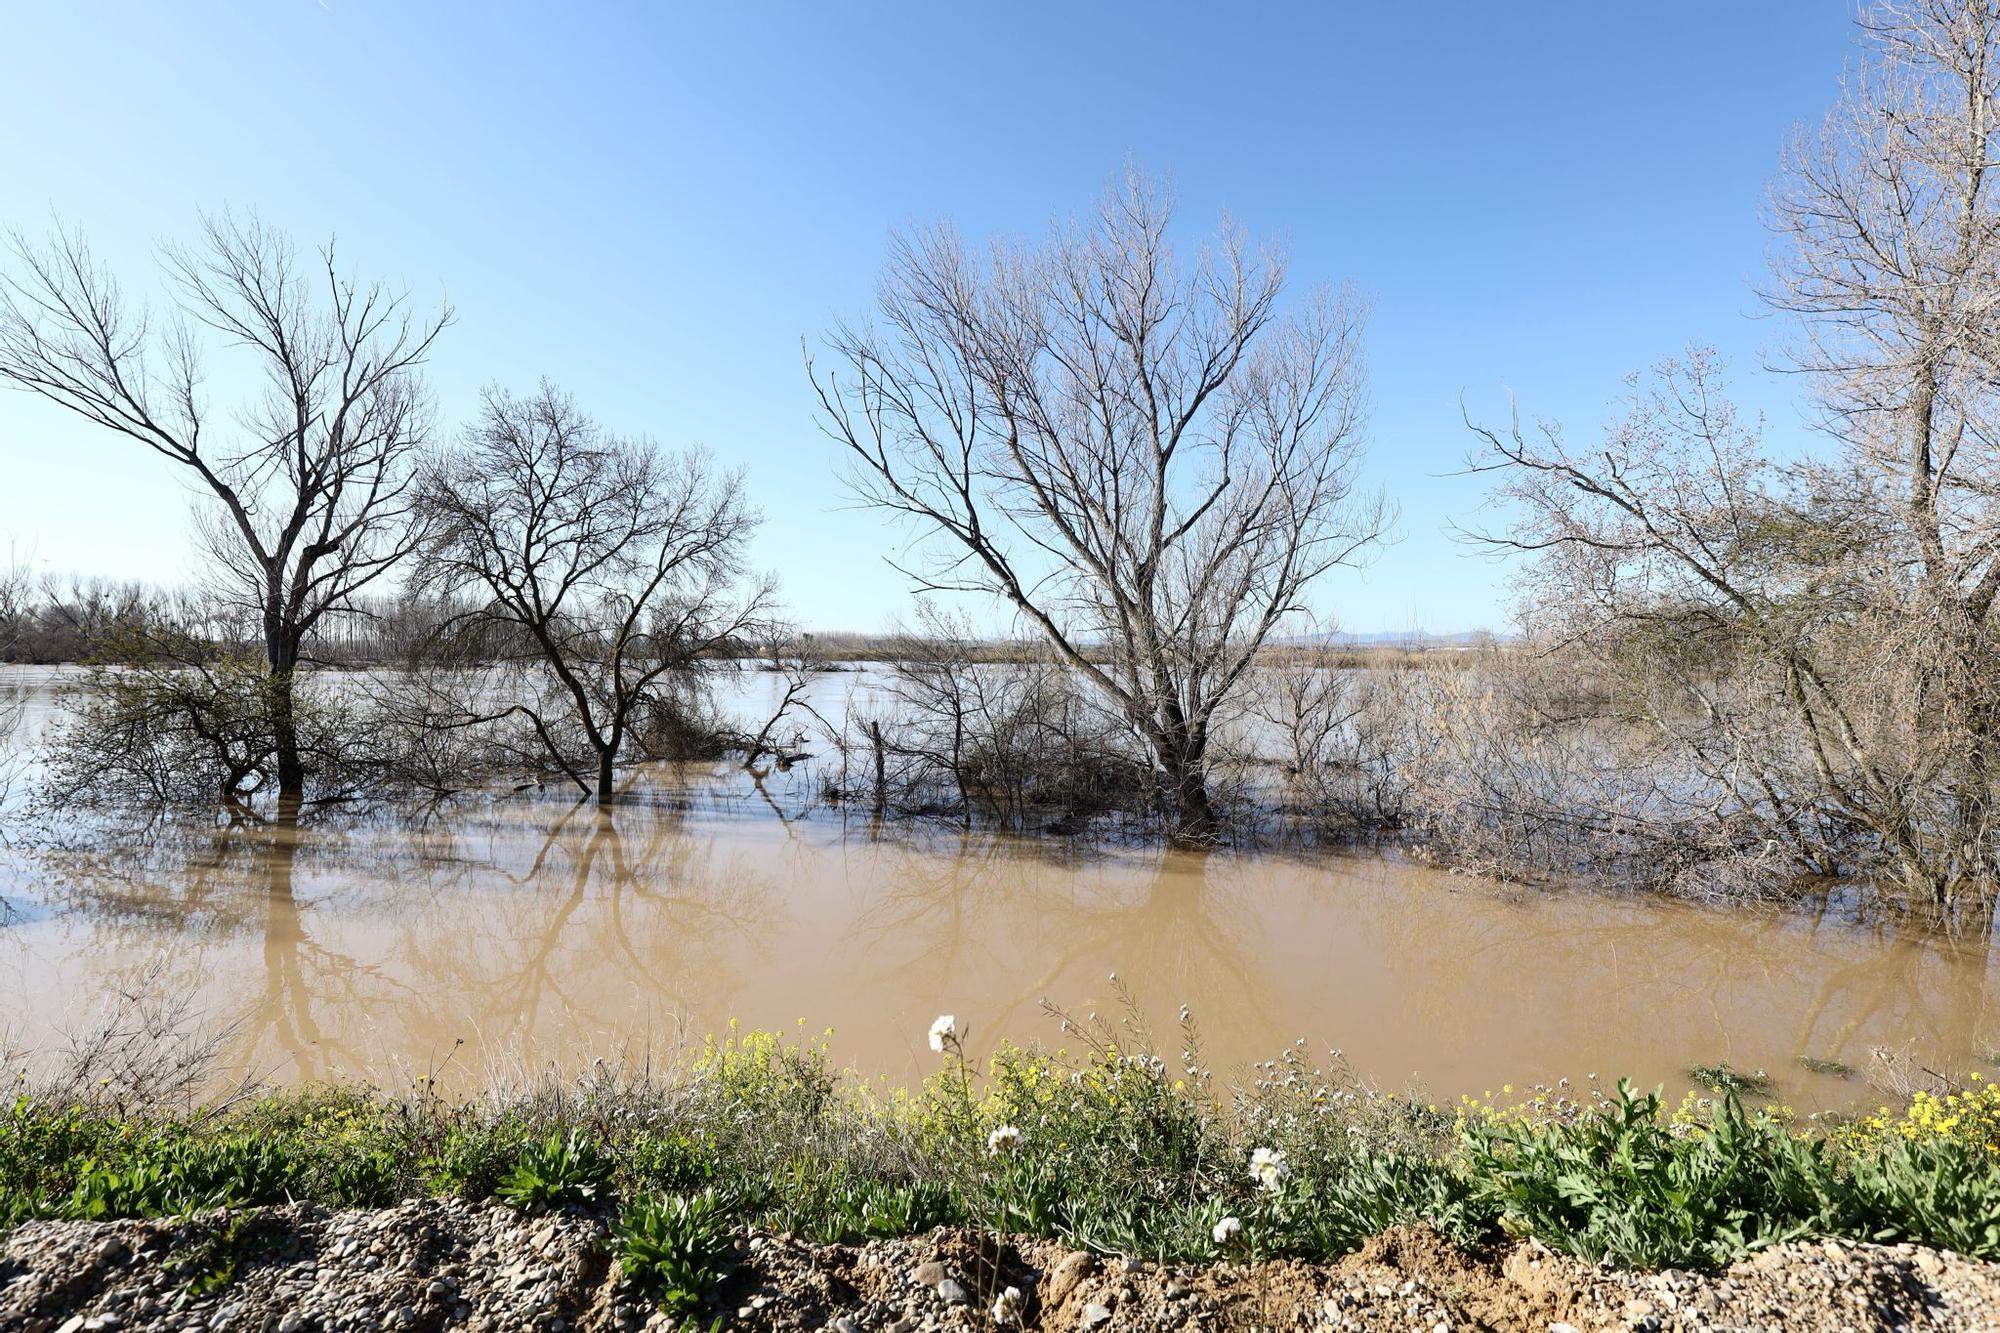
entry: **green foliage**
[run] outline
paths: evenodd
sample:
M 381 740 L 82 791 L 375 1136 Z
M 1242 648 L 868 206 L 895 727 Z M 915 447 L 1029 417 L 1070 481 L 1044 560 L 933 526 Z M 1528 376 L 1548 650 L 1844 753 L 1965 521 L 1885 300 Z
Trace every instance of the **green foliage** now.
M 425 1164 L 426 1185 L 433 1191 L 475 1199 L 494 1196 L 527 1147 L 531 1135 L 526 1126 L 508 1117 L 496 1123 L 452 1124 L 444 1130 Z
M 1190 1201 L 1175 1205 L 1147 1208 L 1094 1191 L 1061 1202 L 1056 1209 L 1060 1221 L 1054 1232 L 1072 1245 L 1101 1253 L 1129 1255 L 1161 1262 L 1208 1254 L 1215 1225 L 1228 1213 L 1228 1206 L 1220 1200 Z
M 715 1291 L 731 1251 L 732 1211 L 725 1199 L 712 1189 L 696 1193 L 638 1200 L 623 1210 L 614 1233 L 620 1265 L 627 1278 L 660 1301 L 663 1308 L 677 1317 L 689 1317 L 701 1310 Z
M 519 1210 L 534 1212 L 595 1202 L 612 1180 L 613 1162 L 596 1141 L 576 1128 L 566 1134 L 555 1132 L 529 1143 L 495 1189 L 499 1198 Z
M 234 1278 L 245 1247 L 250 1218 L 248 1214 L 238 1212 L 222 1215 L 190 1229 L 183 1248 L 170 1263 L 169 1271 L 187 1295 L 197 1298 L 216 1294 L 226 1288 Z
M 1872 1154 L 1855 1159 L 1848 1177 L 1850 1208 L 1840 1230 L 1878 1240 L 1904 1240 L 1951 1250 L 1982 1259 L 2000 1259 L 2000 1174 L 1990 1153 L 1951 1138 L 1888 1139 Z
M 1747 1072 L 1734 1069 L 1726 1060 L 1715 1064 L 1693 1064 L 1686 1070 L 1689 1077 L 1702 1086 L 1720 1094 L 1731 1094 L 1741 1097 L 1761 1097 L 1769 1094 L 1771 1083 L 1769 1075 L 1762 1069 Z
M 295 1172 L 295 1162 L 285 1141 L 238 1135 L 211 1140 L 170 1133 L 141 1147 L 120 1164 L 86 1159 L 64 1210 L 66 1215 L 89 1220 L 183 1214 L 219 1207 L 245 1207 L 286 1201 Z
M 951 1190 L 939 1183 L 914 1181 L 893 1183 L 862 1183 L 851 1186 L 843 1193 L 840 1206 L 848 1233 L 866 1238 L 892 1238 L 916 1234 L 963 1221 L 963 1212 Z
M 53 1108 L 24 1095 L 15 1099 L 0 1122 L 0 1229 L 52 1211 L 50 1200 L 69 1191 L 78 1165 L 92 1160 L 101 1152 L 109 1123 L 79 1107 Z
M 0 1228 L 34 1217 L 209 1216 L 293 1199 L 349 1207 L 438 1192 L 502 1199 L 525 1211 L 625 1202 L 620 1255 L 671 1303 L 690 1310 L 711 1292 L 734 1219 L 843 1243 L 965 1225 L 1057 1238 L 1087 1249 L 1171 1261 L 1213 1256 L 1222 1217 L 1242 1219 L 1241 1250 L 1321 1259 L 1350 1251 L 1387 1227 L 1425 1222 L 1466 1246 L 1521 1234 L 1585 1258 L 1646 1267 L 1719 1265 L 1781 1240 L 1818 1235 L 1928 1244 L 2000 1259 L 2000 1090 L 1977 1080 L 1951 1096 L 1919 1094 L 1904 1109 L 1801 1132 L 1775 1111 L 1748 1111 L 1733 1092 L 1665 1114 L 1659 1098 L 1620 1084 L 1616 1099 L 1441 1114 L 1418 1099 L 1384 1096 L 1290 1056 L 1258 1068 L 1257 1081 L 1218 1104 L 1192 1056 L 1171 1072 L 1160 1061 L 1093 1044 L 1085 1057 L 1003 1050 L 983 1080 L 955 1061 L 919 1092 L 888 1097 L 829 1084 L 817 1052 L 752 1038 L 710 1051 L 696 1086 L 668 1098 L 644 1087 L 553 1091 L 500 1104 L 458 1106 L 322 1088 L 190 1116 L 133 1116 L 94 1106 L 57 1107 L 22 1098 L 0 1111 Z M 1252 1147 L 1281 1151 L 1288 1171 L 1262 1189 L 1247 1170 Z M 192 1281 L 225 1281 L 239 1247 L 219 1244 Z
M 719 1172 L 713 1144 L 685 1133 L 660 1134 L 643 1131 L 626 1143 L 622 1156 L 622 1175 L 634 1185 L 672 1193 L 687 1193 L 712 1183 Z
M 1604 1259 L 1639 1267 L 1700 1266 L 1726 1263 L 1760 1247 L 1826 1230 L 1834 1215 L 1834 1175 L 1821 1144 L 1795 1138 L 1779 1122 L 1746 1113 L 1733 1093 L 1725 1097 L 1706 1128 L 1679 1134 L 1661 1120 L 1659 1093 L 1640 1095 L 1621 1080 L 1617 1103 L 1569 1124 L 1469 1123 L 1463 1143 L 1464 1169 L 1479 1194 L 1498 1209 L 1502 1226 L 1513 1234 L 1533 1234 L 1551 1246 L 1594 1261 Z
M 1378 1152 L 1363 1147 L 1332 1171 L 1297 1178 L 1270 1207 L 1271 1223 L 1267 1249 L 1310 1256 L 1333 1256 L 1356 1250 L 1369 1238 L 1393 1226 L 1426 1222 L 1461 1245 L 1475 1245 L 1491 1235 L 1495 1219 L 1494 1207 L 1466 1178 L 1441 1159 L 1400 1152 Z

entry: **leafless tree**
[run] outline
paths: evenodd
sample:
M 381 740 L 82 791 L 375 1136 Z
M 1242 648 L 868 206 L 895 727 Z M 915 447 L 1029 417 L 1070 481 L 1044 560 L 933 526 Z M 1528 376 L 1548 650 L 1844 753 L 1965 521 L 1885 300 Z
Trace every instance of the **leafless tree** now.
M 1994 607 L 2000 584 L 2000 188 L 1993 171 L 2000 128 L 2000 8 L 1986 0 L 1895 0 L 1863 15 L 1870 55 L 1824 124 L 1792 145 L 1770 211 L 1781 241 L 1770 301 L 1802 318 L 1798 366 L 1811 375 L 1855 483 L 1839 476 L 1814 481 L 1874 517 L 1886 549 L 1869 553 L 1871 604 L 1889 611 L 1889 639 L 1904 666 L 1882 702 L 1899 714 L 1885 735 L 1870 738 L 1836 695 L 1805 675 L 1800 703 L 1830 751 L 1822 767 L 1847 804 L 1893 844 L 1906 878 L 1942 897 L 1966 882 L 1990 896 L 1996 887 L 1995 775 L 2000 755 L 2000 645 L 1995 642 Z
M 1625 418 L 1589 449 L 1569 446 L 1557 426 L 1477 428 L 1485 447 L 1476 465 L 1499 469 L 1517 521 L 1497 542 L 1539 553 L 1528 577 L 1536 610 L 1555 644 L 1586 644 L 1635 668 L 1622 703 L 1693 769 L 1677 788 L 1683 807 L 1707 807 L 1710 830 L 1748 821 L 1759 835 L 1743 850 L 1772 864 L 1774 848 L 1804 874 L 1880 871 L 1947 912 L 1966 895 L 1989 902 L 1997 886 L 1993 766 L 2000 754 L 2000 654 L 1991 617 L 2000 583 L 2000 516 L 1991 504 L 2000 461 L 1993 432 L 2000 345 L 1992 316 L 2000 304 L 2000 211 L 1984 179 L 2000 65 L 2000 11 L 1943 1 L 1875 9 L 1866 22 L 1871 58 L 1826 126 L 1796 143 L 1773 207 L 1784 244 L 1770 301 L 1803 317 L 1798 365 L 1814 379 L 1839 456 L 1776 463 L 1757 424 L 1738 417 L 1713 355 L 1701 349 L 1634 382 Z
M 297 798 L 307 778 L 292 704 L 294 674 L 323 620 L 352 610 L 354 597 L 389 571 L 412 548 L 409 518 L 417 453 L 429 438 L 430 412 L 418 371 L 450 313 L 415 314 L 405 295 L 343 273 L 330 243 L 311 264 L 301 261 L 288 240 L 255 219 L 207 218 L 198 244 L 164 248 L 161 262 L 172 290 L 171 315 L 163 320 L 127 301 L 116 278 L 96 263 L 81 235 L 60 227 L 42 244 L 12 233 L 12 265 L 0 279 L 0 377 L 138 442 L 185 469 L 214 505 L 202 515 L 201 536 L 230 588 L 260 624 L 272 698 L 273 747 L 280 795 Z M 218 342 L 251 365 L 262 389 L 232 407 L 218 408 L 206 387 L 205 343 Z
M 763 670 L 773 677 L 777 685 L 777 699 L 756 733 L 746 733 L 741 742 L 744 769 L 756 772 L 761 761 L 768 756 L 781 768 L 787 768 L 806 756 L 799 746 L 805 731 L 795 726 L 789 749 L 779 735 L 779 727 L 788 719 L 803 714 L 824 730 L 832 725 L 816 710 L 811 697 L 814 685 L 833 669 L 822 648 L 811 633 L 785 631 L 774 634 L 767 648 Z
M 2000 205 L 1991 171 L 2000 117 L 2000 9 L 1983 0 L 1909 0 L 1875 6 L 1861 17 L 1867 53 L 1831 116 L 1792 143 L 1769 208 L 1778 244 L 1769 304 L 1799 318 L 1794 364 L 1812 379 L 1837 456 L 1775 463 L 1757 424 L 1738 419 L 1711 356 L 1700 352 L 1635 385 L 1628 415 L 1598 447 L 1570 449 L 1557 428 L 1483 430 L 1486 464 L 1500 468 L 1521 520 L 1503 540 L 1543 554 L 1531 575 L 1558 637 L 1601 645 L 1617 640 L 1643 669 L 1636 710 L 1705 780 L 1685 789 L 1720 821 L 1749 817 L 1808 874 L 1879 869 L 1943 910 L 2000 890 L 1994 785 L 2000 758 L 2000 652 L 1993 607 L 2000 590 L 2000 319 Z
M 1340 766 L 1345 733 L 1361 712 L 1358 675 L 1331 662 L 1329 650 L 1338 632 L 1337 621 L 1306 616 L 1289 625 L 1291 640 L 1267 647 L 1258 664 L 1248 710 L 1284 748 L 1277 761 L 1290 788 L 1303 799 L 1301 805 L 1325 804 L 1310 795 L 1324 785 L 1330 769 Z
M 550 757 L 583 790 L 605 804 L 614 796 L 614 767 L 643 729 L 667 726 L 686 704 L 674 695 L 712 654 L 761 629 L 772 586 L 748 575 L 744 549 L 759 519 L 744 497 L 739 473 L 719 473 L 701 452 L 665 453 L 648 441 L 610 435 L 547 382 L 527 396 L 489 389 L 480 416 L 424 487 L 423 510 L 436 535 L 422 571 L 424 586 L 445 596 L 478 599 L 478 608 L 460 619 L 494 633 L 512 660 L 533 669 L 522 699 L 508 699 L 506 711 L 527 717 Z
M 1862 15 L 1867 54 L 1831 115 L 1792 143 L 1770 207 L 1779 247 L 1767 300 L 1799 319 L 1794 365 L 1810 377 L 1838 456 L 1776 464 L 1757 425 L 1738 420 L 1710 356 L 1699 352 L 1634 387 L 1629 415 L 1600 447 L 1571 449 L 1557 429 L 1484 431 L 1485 465 L 1500 468 L 1521 520 L 1504 541 L 1543 553 L 1532 574 L 1563 635 L 1580 641 L 1619 638 L 1646 670 L 1644 717 L 1692 760 L 1718 816 L 1753 815 L 1798 868 L 1818 873 L 1878 867 L 1941 909 L 2000 889 L 1994 786 L 2000 755 L 2000 648 L 1993 619 L 2000 581 L 2000 207 L 1991 171 L 2000 119 L 2000 9 L 1982 0 L 1898 0 Z
M 1239 686 L 1265 636 L 1324 572 L 1360 557 L 1384 533 L 1384 503 L 1355 494 L 1364 401 L 1360 303 L 1350 294 L 1319 293 L 1288 317 L 1280 314 L 1286 265 L 1275 251 L 1254 252 L 1232 225 L 1189 263 L 1178 260 L 1167 238 L 1172 211 L 1165 193 L 1130 173 L 1085 221 L 1056 229 L 1041 248 L 997 244 L 983 263 L 947 227 L 897 239 L 881 284 L 878 327 L 840 326 L 828 339 L 838 370 L 814 377 L 825 431 L 852 453 L 852 484 L 861 499 L 914 521 L 934 559 L 910 572 L 921 589 L 988 594 L 1006 601 L 1119 712 L 1147 748 L 1171 836 L 1198 843 L 1218 832 L 1207 781 L 1211 719 Z

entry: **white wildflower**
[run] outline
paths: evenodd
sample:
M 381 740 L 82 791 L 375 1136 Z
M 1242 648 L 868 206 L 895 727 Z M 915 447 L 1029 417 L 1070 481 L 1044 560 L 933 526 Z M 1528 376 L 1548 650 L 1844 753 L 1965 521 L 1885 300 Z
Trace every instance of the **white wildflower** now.
M 955 1042 L 959 1038 L 959 1033 L 954 1015 L 945 1014 L 938 1017 L 929 1028 L 928 1038 L 931 1049 L 935 1052 L 943 1052 L 949 1043 Z
M 1022 1142 L 1022 1132 L 1014 1125 L 1003 1125 L 990 1132 L 988 1140 L 989 1154 L 996 1156 L 1018 1150 Z
M 1237 1239 L 1242 1230 L 1242 1224 L 1239 1218 L 1234 1216 L 1226 1216 L 1216 1223 L 1212 1232 L 1215 1243 L 1219 1246 L 1227 1246 Z
M 1017 1287 L 1009 1286 L 997 1296 L 992 1309 L 992 1318 L 996 1324 L 1006 1326 L 1018 1323 L 1022 1304 L 1022 1294 Z
M 1277 1193 L 1290 1173 L 1282 1151 L 1259 1146 L 1251 1153 L 1249 1168 L 1251 1177 L 1263 1190 Z

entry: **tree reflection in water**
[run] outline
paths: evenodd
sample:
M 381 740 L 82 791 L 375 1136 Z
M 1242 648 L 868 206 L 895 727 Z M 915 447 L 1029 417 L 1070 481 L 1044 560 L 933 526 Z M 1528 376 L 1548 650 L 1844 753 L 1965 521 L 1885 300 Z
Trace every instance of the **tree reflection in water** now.
M 30 908 L 0 931 L 0 1024 L 49 1030 L 145 975 L 195 994 L 213 1023 L 235 1025 L 233 1059 L 286 1082 L 355 1075 L 393 1084 L 430 1073 L 467 1089 L 498 1068 L 653 1055 L 728 1023 L 835 1025 L 835 1056 L 904 1079 L 931 1068 L 921 1033 L 935 1012 L 960 1013 L 984 1049 L 1000 1038 L 1060 1040 L 1040 1002 L 1083 1012 L 1116 1002 L 1104 977 L 1115 969 L 1144 1003 L 1170 1055 L 1174 1009 L 1191 1003 L 1218 1065 L 1270 1056 L 1298 1035 L 1345 1049 L 1362 1071 L 1394 1085 L 1415 1074 L 1441 1095 L 1594 1071 L 1672 1082 L 1694 1060 L 1769 1067 L 1797 1105 L 1852 1102 L 1860 1087 L 1793 1068 L 1800 1055 L 1865 1065 L 1874 1046 L 1903 1047 L 1935 1067 L 1965 1069 L 1998 1036 L 1985 939 L 1936 939 L 1842 911 L 1709 910 L 1652 899 L 1510 889 L 1365 853 L 1173 852 L 904 823 L 882 826 L 812 811 L 798 784 L 763 782 L 723 765 L 636 772 L 624 800 L 605 812 L 536 794 L 465 800 L 434 810 L 327 811 L 84 829 L 57 845 L 14 848 L 1 890 Z

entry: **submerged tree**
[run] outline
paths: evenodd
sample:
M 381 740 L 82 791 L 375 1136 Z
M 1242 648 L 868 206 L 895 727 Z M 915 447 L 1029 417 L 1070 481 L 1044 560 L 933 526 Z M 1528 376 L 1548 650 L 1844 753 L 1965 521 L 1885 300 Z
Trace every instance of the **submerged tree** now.
M 354 599 L 413 549 L 409 520 L 417 454 L 429 438 L 430 413 L 418 370 L 450 314 L 416 315 L 403 295 L 342 273 L 329 244 L 314 263 L 302 264 L 288 240 L 257 222 L 208 218 L 199 244 L 165 249 L 162 263 L 173 290 L 172 317 L 162 322 L 125 299 L 116 278 L 96 263 L 81 236 L 60 229 L 43 245 L 12 235 L 13 266 L 0 277 L 0 377 L 142 444 L 186 470 L 213 505 L 203 516 L 202 537 L 232 595 L 259 625 L 270 698 L 271 743 L 278 789 L 287 798 L 303 794 L 308 773 L 294 705 L 294 674 L 323 620 L 353 610 Z M 209 391 L 203 343 L 217 340 L 247 364 L 242 402 L 217 407 Z
M 455 623 L 480 630 L 507 660 L 527 668 L 541 685 L 504 710 L 527 717 L 551 760 L 602 804 L 614 796 L 614 766 L 644 731 L 659 736 L 684 724 L 688 711 L 687 686 L 706 658 L 761 629 L 771 585 L 748 576 L 744 550 L 758 522 L 736 473 L 718 473 L 703 452 L 663 453 L 650 441 L 611 436 L 568 397 L 546 382 L 530 396 L 488 390 L 480 416 L 423 487 L 422 509 L 435 534 L 420 576 L 429 590 L 477 604 Z
M 1211 727 L 1220 706 L 1237 692 L 1261 645 L 1324 572 L 1360 557 L 1385 531 L 1384 503 L 1355 493 L 1364 400 L 1360 304 L 1349 294 L 1318 294 L 1289 316 L 1280 313 L 1286 267 L 1277 253 L 1252 251 L 1232 226 L 1188 263 L 1177 258 L 1167 238 L 1172 208 L 1163 192 L 1130 175 L 1087 221 L 1056 230 L 1041 248 L 998 246 L 982 264 L 948 228 L 898 239 L 881 284 L 880 327 L 839 327 L 828 340 L 840 370 L 814 377 L 827 432 L 853 454 L 853 487 L 865 501 L 916 521 L 936 559 L 910 572 L 922 590 L 987 593 L 1010 605 L 1116 709 L 1147 749 L 1172 837 L 1203 842 L 1218 831 L 1208 783 Z
M 1824 124 L 1793 144 L 1772 201 L 1780 245 L 1770 303 L 1802 318 L 1797 367 L 1810 375 L 1840 457 L 1775 464 L 1756 427 L 1738 420 L 1705 353 L 1665 366 L 1603 445 L 1575 450 L 1556 431 L 1484 430 L 1484 465 L 1499 469 L 1522 518 L 1505 542 L 1545 553 L 1533 577 L 1566 636 L 1623 644 L 1668 691 L 1648 714 L 1711 777 L 1715 815 L 1749 816 L 1805 870 L 1881 869 L 1941 907 L 2000 889 L 1995 780 L 2000 757 L 2000 646 L 1994 621 L 2000 559 L 2000 200 L 1991 168 L 2000 140 L 2000 8 L 1973 0 L 1921 0 L 1879 6 L 1863 18 L 1869 56 Z

